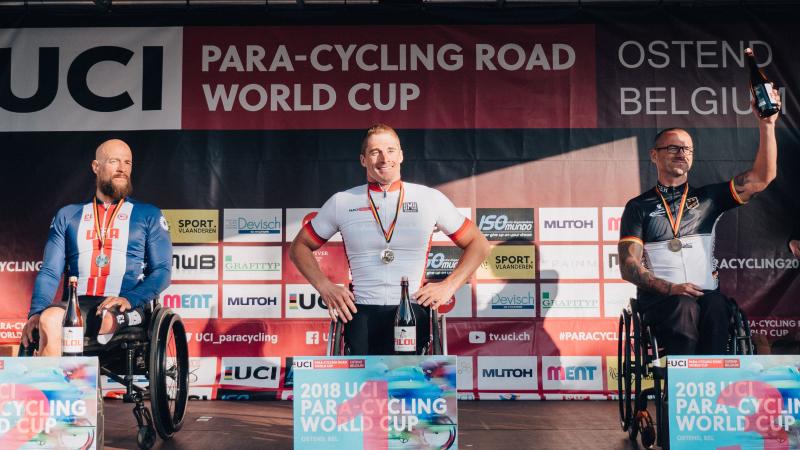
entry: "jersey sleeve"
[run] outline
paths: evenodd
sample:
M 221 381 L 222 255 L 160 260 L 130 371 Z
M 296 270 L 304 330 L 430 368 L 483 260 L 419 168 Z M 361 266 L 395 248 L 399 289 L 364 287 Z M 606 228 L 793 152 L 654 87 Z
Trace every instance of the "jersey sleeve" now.
M 128 292 L 120 293 L 120 295 L 128 300 L 133 308 L 140 306 L 151 300 L 156 299 L 161 292 L 169 286 L 171 279 L 172 246 L 167 222 L 159 209 L 154 208 L 154 213 L 148 215 L 147 222 L 147 234 L 146 239 L 144 279 Z
M 314 241 L 321 245 L 328 241 L 335 233 L 339 231 L 339 225 L 336 212 L 337 198 L 337 193 L 326 201 L 313 219 L 303 227 L 310 235 Z
M 65 238 L 68 220 L 66 208 L 61 208 L 51 222 L 47 241 L 44 250 L 43 262 L 39 273 L 36 278 L 28 317 L 40 313 L 52 303 L 65 267 Z
M 620 231 L 620 237 L 619 242 L 636 242 L 644 246 L 643 224 L 644 216 L 642 209 L 635 204 L 633 200 L 630 200 L 625 206 L 621 220 Z
M 454 242 L 460 238 L 467 229 L 471 221 L 459 212 L 452 202 L 442 193 L 435 189 L 431 189 L 431 196 L 433 200 L 433 206 L 436 212 L 436 226 Z
M 704 187 L 707 193 L 712 200 L 716 211 L 720 214 L 726 211 L 745 204 L 747 202 L 742 201 L 736 192 L 734 184 L 734 180 L 733 178 L 727 182 L 711 184 Z

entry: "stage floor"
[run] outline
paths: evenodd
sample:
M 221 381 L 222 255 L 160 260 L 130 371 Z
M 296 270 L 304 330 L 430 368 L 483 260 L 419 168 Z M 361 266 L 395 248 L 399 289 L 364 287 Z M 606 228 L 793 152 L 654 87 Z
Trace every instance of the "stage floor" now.
M 617 450 L 635 448 L 619 428 L 617 403 L 609 401 L 460 401 L 459 406 L 459 448 L 480 450 L 569 449 Z M 217 450 L 222 449 L 293 449 L 292 403 L 288 401 L 246 402 L 211 401 L 191 401 L 183 429 L 170 441 L 165 442 L 158 440 L 155 449 Z M 125 404 L 118 400 L 105 400 L 106 449 L 136 449 L 136 428 L 131 404 Z

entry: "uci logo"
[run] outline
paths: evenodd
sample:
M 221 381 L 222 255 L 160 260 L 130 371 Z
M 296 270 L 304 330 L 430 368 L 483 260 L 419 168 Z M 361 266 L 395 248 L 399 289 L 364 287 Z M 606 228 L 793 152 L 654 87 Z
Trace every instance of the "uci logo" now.
M 95 66 L 101 63 L 115 63 L 126 67 L 135 54 L 131 49 L 117 46 L 98 46 L 84 50 L 69 63 L 66 72 L 66 86 L 70 96 L 79 105 L 89 110 L 99 112 L 111 112 L 124 110 L 136 104 L 126 89 L 115 93 L 98 92 L 89 85 L 89 74 Z M 38 52 L 38 84 L 35 92 L 32 96 L 21 98 L 14 94 L 10 76 L 0 77 L 0 108 L 15 113 L 31 113 L 43 110 L 53 103 L 59 90 L 59 47 L 39 47 Z M 142 67 L 141 72 L 136 71 L 140 79 L 131 78 L 141 85 L 141 95 L 140 102 L 142 111 L 162 110 L 163 46 L 145 46 L 141 48 Z M 0 71 L 11 74 L 12 48 L 0 48 Z
M 688 367 L 687 360 L 685 359 L 668 359 L 667 363 L 669 367 L 681 367 L 685 368 Z
M 317 307 L 327 310 L 327 306 L 323 298 L 319 295 L 315 293 L 312 293 L 308 295 L 301 293 L 300 294 L 290 293 L 288 302 L 290 309 L 296 309 L 298 308 L 306 310 L 314 309 Z
M 508 221 L 507 215 L 496 215 L 492 214 L 490 215 L 486 215 L 481 217 L 479 224 L 479 231 L 500 231 L 504 230 Z
M 299 361 L 295 360 L 293 363 L 293 367 L 297 369 L 308 368 L 312 368 L 312 361 L 310 360 L 303 360 Z

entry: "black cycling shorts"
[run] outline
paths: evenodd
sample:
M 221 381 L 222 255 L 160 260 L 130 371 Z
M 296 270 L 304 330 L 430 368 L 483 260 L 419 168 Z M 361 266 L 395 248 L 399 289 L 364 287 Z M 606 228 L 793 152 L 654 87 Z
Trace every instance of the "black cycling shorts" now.
M 353 319 L 345 324 L 344 331 L 344 339 L 351 355 L 394 355 L 394 322 L 397 305 L 368 305 L 356 304 L 357 313 L 353 314 Z M 417 349 L 419 355 L 430 339 L 430 309 L 412 302 L 411 305 L 416 319 Z

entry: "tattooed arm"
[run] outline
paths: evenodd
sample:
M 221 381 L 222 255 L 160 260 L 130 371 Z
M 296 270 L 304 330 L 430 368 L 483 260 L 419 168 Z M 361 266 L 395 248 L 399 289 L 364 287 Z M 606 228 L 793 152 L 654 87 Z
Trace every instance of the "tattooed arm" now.
M 777 145 L 775 131 L 775 125 L 780 113 L 764 118 L 759 118 L 754 106 L 753 108 L 758 121 L 760 139 L 756 156 L 752 168 L 734 177 L 734 188 L 740 202 L 745 204 L 755 195 L 764 190 L 776 176 L 777 170 Z M 774 88 L 772 94 L 774 98 L 779 98 L 779 93 Z
M 629 241 L 621 241 L 618 245 L 618 251 L 620 258 L 620 270 L 623 279 L 633 284 L 642 289 L 658 293 L 665 296 L 676 295 L 686 295 L 697 297 L 703 295 L 701 288 L 691 283 L 674 284 L 670 282 L 657 277 L 642 265 L 643 246 L 639 242 Z

